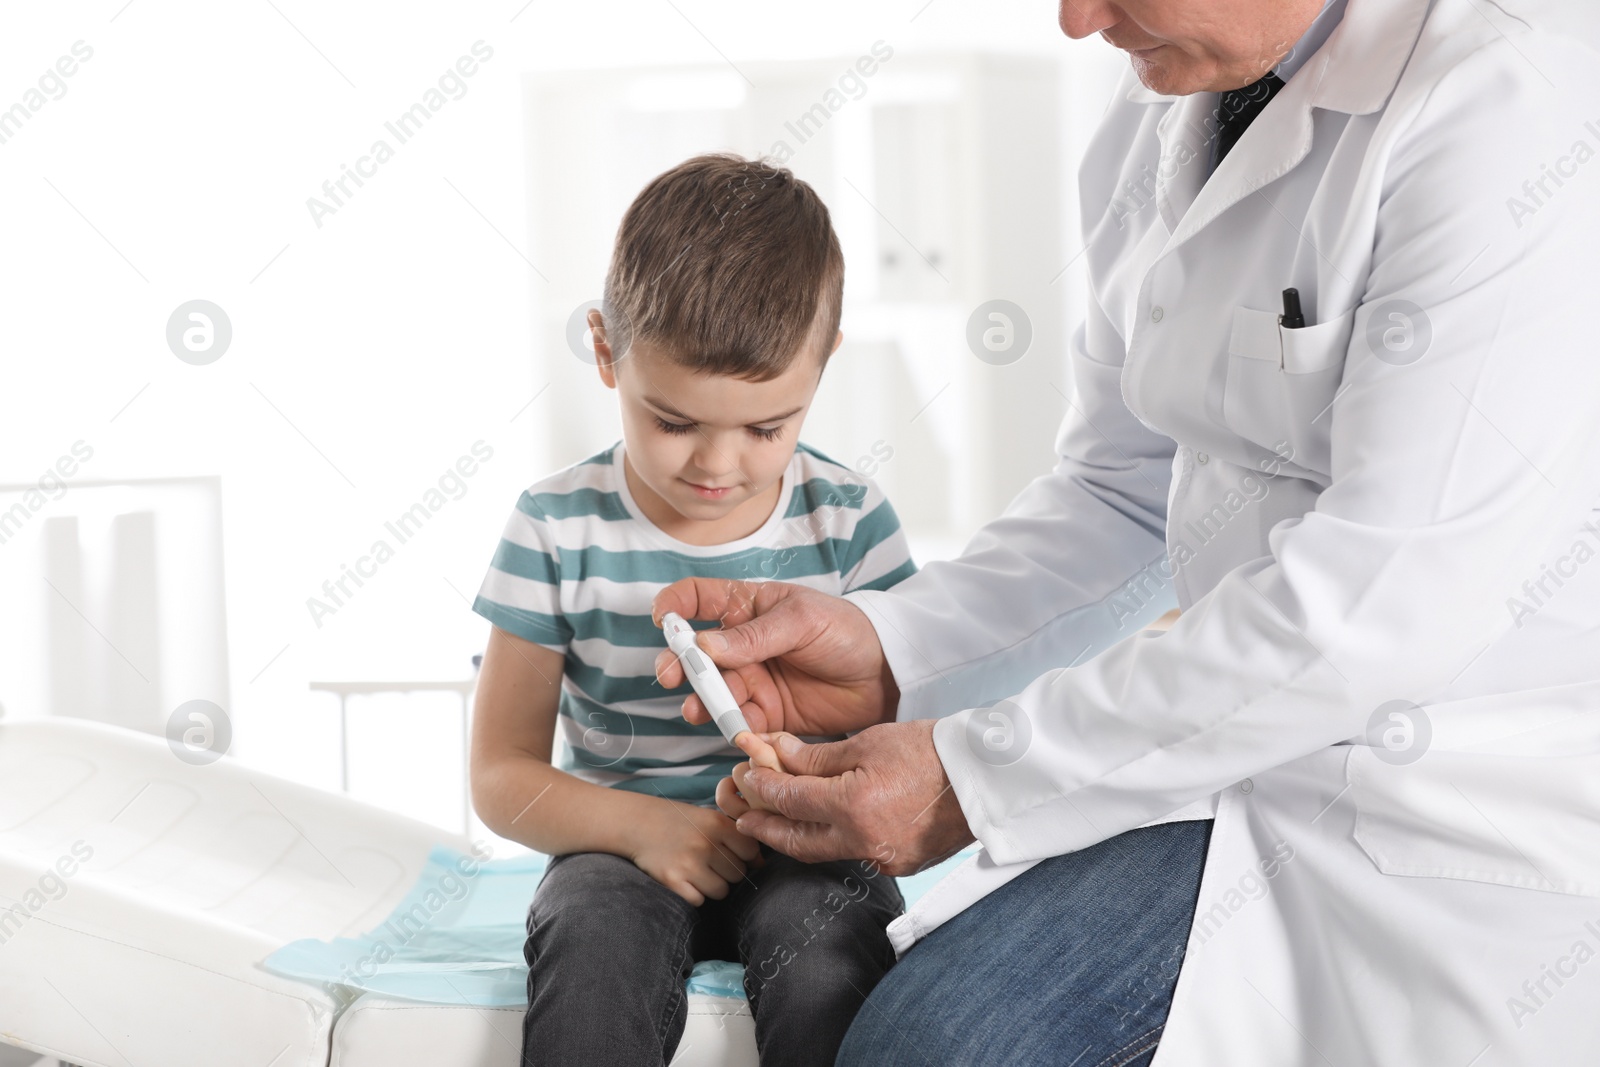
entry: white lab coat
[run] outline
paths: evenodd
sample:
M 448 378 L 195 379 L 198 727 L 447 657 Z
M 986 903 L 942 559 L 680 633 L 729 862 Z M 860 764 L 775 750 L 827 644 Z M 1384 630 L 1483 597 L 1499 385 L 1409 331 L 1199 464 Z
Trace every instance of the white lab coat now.
M 897 927 L 903 946 L 1025 865 L 1173 815 L 1216 815 L 1197 914 L 1156 1067 L 1600 1063 L 1600 514 L 1600 56 L 1483 0 L 1350 0 L 1344 20 L 1206 179 L 1211 93 L 1170 99 L 1125 81 L 1084 158 L 1081 185 L 1091 298 L 1070 356 L 1076 392 L 1058 437 L 1059 463 L 978 534 L 958 560 L 932 564 L 893 591 L 851 595 L 873 621 L 901 690 L 900 718 L 942 716 L 933 739 L 985 857 L 935 890 Z M 1280 291 L 1298 287 L 1308 325 L 1279 328 Z M 1167 634 L 1138 630 L 1175 601 L 1183 613 Z

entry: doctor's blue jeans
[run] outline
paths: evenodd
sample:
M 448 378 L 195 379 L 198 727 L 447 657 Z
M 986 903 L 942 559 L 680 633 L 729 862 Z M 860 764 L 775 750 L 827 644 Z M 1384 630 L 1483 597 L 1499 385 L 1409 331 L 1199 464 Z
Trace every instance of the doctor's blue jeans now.
M 867 998 L 846 1035 L 836 1067 L 940 1067 L 962 1065 L 1051 1067 L 1142 1067 L 1152 1060 L 1165 1023 L 1195 911 L 1212 821 L 1196 820 L 1135 829 L 1083 850 L 1043 861 L 934 930 L 895 965 Z

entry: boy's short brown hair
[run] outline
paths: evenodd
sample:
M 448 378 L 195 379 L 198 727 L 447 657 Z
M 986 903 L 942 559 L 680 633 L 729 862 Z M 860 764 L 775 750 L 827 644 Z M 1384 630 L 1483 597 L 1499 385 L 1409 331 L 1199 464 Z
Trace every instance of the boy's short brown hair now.
M 729 154 L 707 154 L 690 159 L 653 179 L 634 200 L 621 221 L 605 283 L 608 340 L 619 359 L 639 339 L 660 347 L 670 359 L 699 372 L 763 381 L 782 375 L 799 352 L 818 348 L 823 359 L 831 352 L 841 316 L 843 257 L 826 207 L 812 188 L 786 168 Z

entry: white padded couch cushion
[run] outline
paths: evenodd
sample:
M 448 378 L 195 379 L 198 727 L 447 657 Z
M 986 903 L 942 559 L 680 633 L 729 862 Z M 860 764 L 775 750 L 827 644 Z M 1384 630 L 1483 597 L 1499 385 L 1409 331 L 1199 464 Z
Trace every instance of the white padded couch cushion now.
M 78 719 L 0 722 L 0 1038 L 87 1067 L 151 1064 L 167 1067 L 323 1067 L 328 1058 L 337 1002 L 322 989 L 265 973 L 256 963 L 290 938 L 335 936 L 368 928 L 389 912 L 412 884 L 432 846 L 471 847 L 465 840 L 361 803 L 252 771 L 228 759 L 200 767 L 178 760 L 163 739 Z
M 519 1067 L 523 1007 L 492 1008 L 426 1005 L 368 994 L 355 1001 L 344 1013 L 334 1035 L 331 1067 L 393 1067 L 397 1064 L 425 1064 L 434 1067 Z M 758 1067 L 753 1020 L 745 1000 L 692 994 L 688 998 L 688 1020 L 671 1067 Z

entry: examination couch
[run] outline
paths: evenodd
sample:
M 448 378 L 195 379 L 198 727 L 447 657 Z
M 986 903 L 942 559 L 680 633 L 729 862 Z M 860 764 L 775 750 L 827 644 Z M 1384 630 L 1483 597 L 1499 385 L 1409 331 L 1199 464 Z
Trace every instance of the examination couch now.
M 519 1060 L 521 1008 L 430 1005 L 366 993 L 350 1001 L 337 990 L 275 976 L 259 963 L 289 941 L 353 936 L 380 923 L 407 893 L 436 845 L 468 852 L 466 839 L 345 797 L 275 778 L 224 759 L 201 767 L 179 760 L 163 739 L 82 720 L 0 721 L 0 1041 L 87 1067 L 323 1067 L 394 1067 L 513 1067 Z M 755 1067 L 754 1024 L 744 999 L 690 994 L 689 1018 L 674 1067 Z

